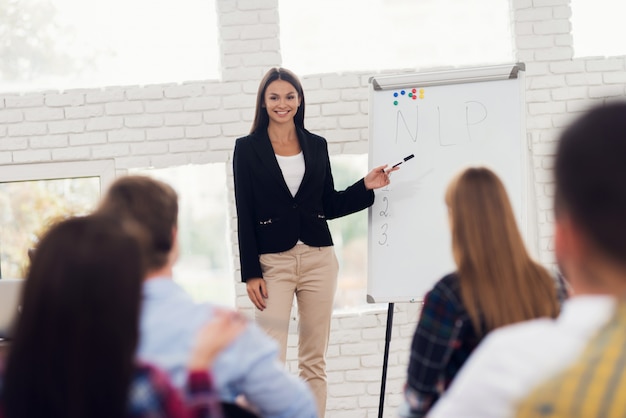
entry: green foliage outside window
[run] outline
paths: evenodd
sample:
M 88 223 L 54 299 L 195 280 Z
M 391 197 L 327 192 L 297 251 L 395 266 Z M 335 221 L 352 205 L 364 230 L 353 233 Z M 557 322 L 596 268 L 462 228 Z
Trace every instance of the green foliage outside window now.
M 68 216 L 86 214 L 93 210 L 98 201 L 100 193 L 100 186 L 98 177 L 28 181 L 0 183 L 0 272 L 2 277 L 23 278 L 28 264 L 28 250 L 35 247 L 39 238 L 54 223 Z

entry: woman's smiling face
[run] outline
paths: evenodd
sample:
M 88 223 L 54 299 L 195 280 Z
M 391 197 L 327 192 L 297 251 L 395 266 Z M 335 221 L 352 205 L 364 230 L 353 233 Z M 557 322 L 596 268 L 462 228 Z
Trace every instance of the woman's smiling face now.
M 270 124 L 274 123 L 283 124 L 288 122 L 293 123 L 293 119 L 297 111 L 301 101 L 294 86 L 288 82 L 280 79 L 274 81 L 269 84 L 265 92 L 264 105 L 268 113 Z

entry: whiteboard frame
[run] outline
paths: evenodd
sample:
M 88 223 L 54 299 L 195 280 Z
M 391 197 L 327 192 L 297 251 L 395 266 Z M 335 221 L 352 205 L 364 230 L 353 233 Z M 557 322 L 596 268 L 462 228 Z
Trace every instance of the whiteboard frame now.
M 518 226 L 530 254 L 534 256 L 538 255 L 538 237 L 535 199 L 531 198 L 534 194 L 534 181 L 529 181 L 529 175 L 533 173 L 530 164 L 531 141 L 526 128 L 526 98 L 525 63 L 515 63 L 480 67 L 476 67 L 417 73 L 379 76 L 369 77 L 369 143 L 368 164 L 371 171 L 373 167 L 373 146 L 371 125 L 373 114 L 373 104 L 372 95 L 374 91 L 398 89 L 416 85 L 425 86 L 437 86 L 512 79 L 519 79 L 520 99 L 520 138 L 523 142 L 520 147 L 521 171 L 521 203 L 522 213 L 518 214 L 522 224 Z M 368 263 L 368 293 L 366 297 L 368 303 L 395 303 L 400 302 L 421 303 L 424 299 L 417 299 L 404 295 L 376 298 L 369 294 L 369 281 L 372 263 Z M 368 212 L 368 254 L 372 252 L 372 236 L 371 232 L 372 218 L 372 208 Z
M 417 85 L 425 87 L 441 85 L 463 84 L 475 82 L 503 80 L 522 77 L 525 70 L 525 63 L 517 63 L 515 64 L 506 64 L 490 66 L 454 69 L 438 71 L 371 77 L 369 81 L 374 90 L 391 90 L 406 87 L 412 85 Z

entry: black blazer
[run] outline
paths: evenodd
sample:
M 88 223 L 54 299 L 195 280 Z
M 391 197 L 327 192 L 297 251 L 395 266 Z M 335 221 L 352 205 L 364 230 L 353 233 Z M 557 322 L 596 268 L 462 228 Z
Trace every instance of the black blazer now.
M 235 146 L 233 161 L 235 193 L 238 221 L 238 235 L 242 281 L 256 277 L 263 277 L 259 260 L 259 254 L 283 252 L 290 249 L 300 240 L 306 244 L 318 247 L 334 245 L 326 220 L 347 215 L 371 206 L 374 201 L 374 191 L 366 189 L 362 178 L 344 191 L 335 191 L 326 140 L 303 129 L 297 129 L 297 135 L 304 155 L 305 173 L 297 194 L 292 196 L 285 181 L 277 161 L 267 133 L 253 134 L 237 139 Z

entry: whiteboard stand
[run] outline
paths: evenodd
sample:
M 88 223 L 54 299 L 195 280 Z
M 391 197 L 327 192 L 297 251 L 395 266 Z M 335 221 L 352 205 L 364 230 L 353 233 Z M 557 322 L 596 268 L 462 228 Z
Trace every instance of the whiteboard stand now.
M 395 303 L 388 303 L 387 322 L 385 340 L 384 356 L 381 383 L 380 398 L 379 405 L 378 418 L 383 418 L 384 398 L 386 386 L 386 379 L 388 363 L 389 350 L 391 338 L 393 322 L 394 309 Z
M 376 191 L 376 198 L 368 213 L 368 303 L 389 303 L 379 411 L 382 415 L 389 348 L 392 327 L 394 302 L 420 302 L 437 280 L 456 269 L 451 250 L 450 231 L 444 197 L 447 186 L 456 173 L 469 166 L 487 166 L 497 174 L 504 184 L 521 231 L 530 249 L 536 248 L 536 221 L 531 216 L 529 173 L 528 143 L 525 120 L 525 64 L 518 63 L 440 71 L 374 76 L 369 81 L 369 167 L 396 163 L 411 155 L 415 155 L 393 175 L 391 184 Z

